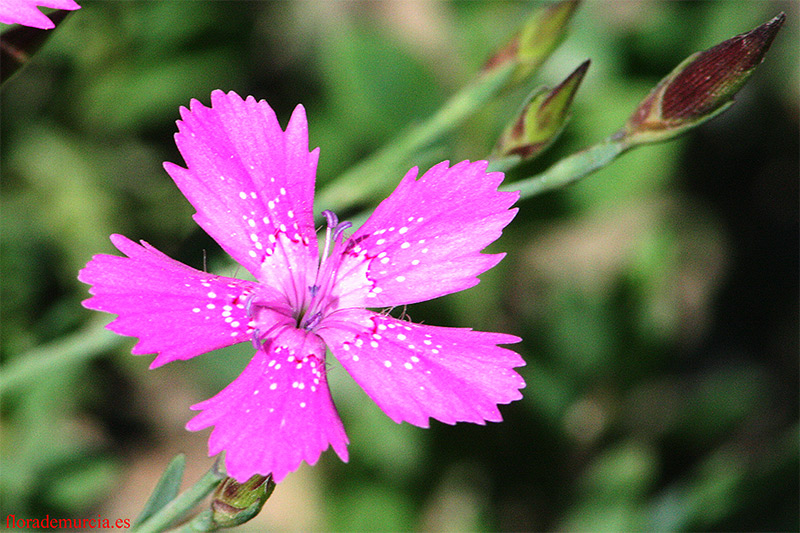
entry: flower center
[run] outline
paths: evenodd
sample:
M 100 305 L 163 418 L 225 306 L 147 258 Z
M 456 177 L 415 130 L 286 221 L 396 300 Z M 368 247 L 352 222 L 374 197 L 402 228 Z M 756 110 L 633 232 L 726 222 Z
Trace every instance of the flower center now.
M 353 225 L 348 221 L 339 222 L 338 218 L 332 211 L 326 210 L 322 212 L 327 224 L 324 245 L 314 284 L 308 287 L 308 293 L 310 300 L 304 312 L 301 311 L 297 326 L 306 330 L 313 330 L 322 320 L 331 307 L 337 304 L 330 297 L 335 282 L 337 270 L 341 262 L 340 257 L 333 253 L 336 245 L 342 236 L 344 231 Z

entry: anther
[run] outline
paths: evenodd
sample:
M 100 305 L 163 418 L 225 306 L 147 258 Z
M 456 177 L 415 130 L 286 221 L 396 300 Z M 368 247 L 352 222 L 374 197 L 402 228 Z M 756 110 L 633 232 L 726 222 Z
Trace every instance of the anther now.
M 338 224 L 338 218 L 335 213 L 329 210 L 325 210 L 321 213 L 326 219 L 328 228 L 335 228 Z
M 344 221 L 337 225 L 334 229 L 332 239 L 335 244 L 339 237 L 347 228 L 352 227 L 352 223 L 348 221 Z

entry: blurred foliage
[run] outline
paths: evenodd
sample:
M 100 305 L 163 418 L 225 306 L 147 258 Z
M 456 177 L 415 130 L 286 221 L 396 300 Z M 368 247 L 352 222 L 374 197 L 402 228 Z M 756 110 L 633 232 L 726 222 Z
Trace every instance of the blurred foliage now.
M 486 426 L 433 424 L 429 430 L 391 423 L 333 360 L 329 381 L 352 443 L 347 466 L 330 454 L 282 482 L 250 530 L 797 530 L 798 511 L 798 4 L 791 2 L 588 2 L 580 6 L 568 37 L 535 80 L 553 87 L 586 58 L 593 60 L 563 136 L 547 153 L 507 178 L 523 177 L 615 131 L 655 83 L 688 55 L 755 27 L 785 10 L 788 18 L 765 60 L 728 112 L 682 139 L 633 152 L 580 184 L 520 203 L 520 213 L 492 249 L 509 255 L 472 290 L 408 308 L 415 321 L 513 333 L 523 337 L 525 398 L 502 409 L 506 422 Z M 236 268 L 190 218 L 192 211 L 161 167 L 162 160 L 182 162 L 172 140 L 179 107 L 218 88 L 265 98 L 285 122 L 298 102 L 309 110 L 311 146 L 321 146 L 320 186 L 438 107 L 516 30 L 532 5 L 518 2 L 108 2 L 87 0 L 57 29 L 33 61 L 2 89 L 2 256 L 2 365 L 42 346 L 56 347 L 94 318 L 78 303 L 88 295 L 75 274 L 94 253 L 112 252 L 109 233 L 144 239 L 184 263 L 209 271 L 232 275 Z M 163 470 L 176 446 L 193 446 L 188 461 L 206 469 L 205 434 L 184 434 L 189 405 L 215 394 L 242 370 L 253 349 L 245 344 L 150 372 L 147 358 L 133 358 L 129 339 L 91 362 L 43 373 L 27 387 L 3 396 L 1 516 L 106 516 L 134 518 L 161 473 L 137 477 L 153 461 Z M 485 158 L 530 87 L 522 87 L 490 105 L 419 162 Z M 114 507 L 120 493 L 133 507 Z

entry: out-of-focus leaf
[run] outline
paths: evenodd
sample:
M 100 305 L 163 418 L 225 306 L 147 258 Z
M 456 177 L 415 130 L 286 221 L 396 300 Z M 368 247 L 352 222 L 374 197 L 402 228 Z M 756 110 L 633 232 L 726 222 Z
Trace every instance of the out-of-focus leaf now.
M 146 520 L 165 506 L 175 498 L 178 494 L 186 463 L 186 458 L 184 454 L 177 454 L 170 462 L 158 482 L 152 493 L 141 512 L 133 524 L 138 525 Z
M 21 68 L 25 66 L 53 32 L 47 30 L 25 26 L 18 26 L 3 33 L 0 37 L 0 84 L 5 82 Z M 63 10 L 52 12 L 50 18 L 55 26 L 61 23 L 70 12 Z

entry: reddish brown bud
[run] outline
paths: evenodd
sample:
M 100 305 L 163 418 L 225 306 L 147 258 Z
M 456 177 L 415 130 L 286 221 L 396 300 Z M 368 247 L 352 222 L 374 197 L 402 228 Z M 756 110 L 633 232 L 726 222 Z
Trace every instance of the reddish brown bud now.
M 705 51 L 694 54 L 686 59 L 655 87 L 630 118 L 622 133 L 630 143 L 654 142 L 669 139 L 708 120 L 732 104 L 734 96 L 761 62 L 785 19 L 782 12 L 779 16 L 751 31 L 729 39 Z

